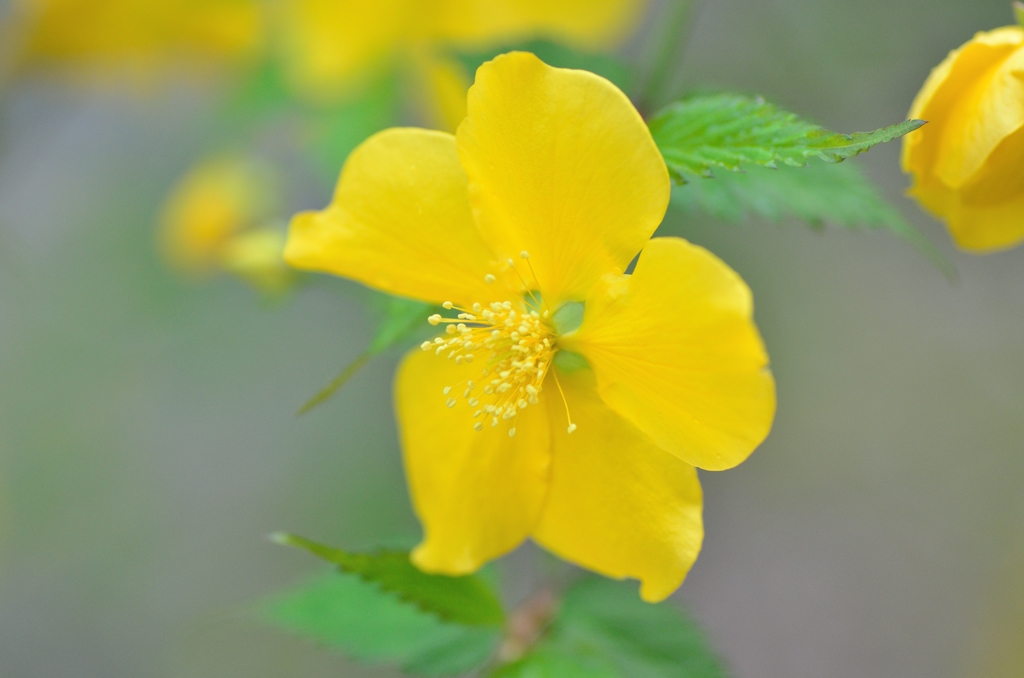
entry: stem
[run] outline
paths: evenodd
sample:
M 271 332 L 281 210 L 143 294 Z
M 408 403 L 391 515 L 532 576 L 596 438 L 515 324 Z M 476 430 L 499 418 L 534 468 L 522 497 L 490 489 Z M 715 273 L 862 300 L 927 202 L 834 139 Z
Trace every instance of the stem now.
M 665 100 L 673 69 L 686 46 L 699 0 L 667 0 L 666 14 L 663 31 L 641 94 L 639 98 L 639 108 L 646 118 L 659 105 Z
M 1024 27 L 1024 3 L 1019 0 L 1015 0 L 1013 3 L 1013 7 L 1014 13 L 1018 22 Z
M 373 354 L 370 350 L 365 351 L 345 367 L 345 369 L 326 387 L 302 406 L 297 412 L 297 416 L 303 415 L 329 399 L 360 369 L 366 364 Z
M 503 663 L 510 663 L 522 657 L 539 639 L 555 614 L 558 606 L 558 598 L 552 588 L 544 588 L 536 592 L 510 615 L 507 622 L 505 639 L 498 653 L 499 660 Z

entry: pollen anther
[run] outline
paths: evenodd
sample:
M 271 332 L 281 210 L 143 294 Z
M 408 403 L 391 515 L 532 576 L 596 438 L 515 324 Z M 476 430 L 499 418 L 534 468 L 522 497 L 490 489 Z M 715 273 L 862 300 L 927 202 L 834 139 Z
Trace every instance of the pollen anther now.
M 460 366 L 473 362 L 478 351 L 484 353 L 487 362 L 479 372 L 487 379 L 480 385 L 483 395 L 473 396 L 475 385 L 471 380 L 466 380 L 462 398 L 475 410 L 474 419 L 484 413 L 491 417 L 491 427 L 497 426 L 501 420 L 514 420 L 520 411 L 539 403 L 539 397 L 555 348 L 553 331 L 539 313 L 516 306 L 510 300 L 488 304 L 474 303 L 471 311 L 446 302 L 443 308 L 458 311 L 455 318 L 445 318 L 436 313 L 428 319 L 431 325 L 444 325 L 444 334 L 422 344 L 423 350 L 435 349 L 436 355 L 444 355 Z M 456 398 L 447 398 L 446 405 L 453 408 L 457 403 Z M 484 426 L 478 420 L 473 427 L 479 430 Z M 447 387 L 443 393 L 447 397 L 453 388 Z M 509 434 L 514 435 L 515 426 L 513 421 Z

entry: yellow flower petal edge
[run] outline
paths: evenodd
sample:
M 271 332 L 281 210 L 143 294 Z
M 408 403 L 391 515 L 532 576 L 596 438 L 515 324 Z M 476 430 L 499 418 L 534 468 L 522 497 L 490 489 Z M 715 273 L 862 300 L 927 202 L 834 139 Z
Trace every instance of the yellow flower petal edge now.
M 445 301 L 470 302 L 488 298 L 496 292 L 484 279 L 491 272 L 493 256 L 480 238 L 469 205 L 467 179 L 458 158 L 453 135 L 417 129 L 391 129 L 374 135 L 354 150 L 345 165 L 331 205 L 323 211 L 301 213 L 292 218 L 285 254 L 286 261 L 294 267 L 344 276 L 389 293 L 436 303 Z
M 479 433 L 467 425 L 465 411 L 446 406 L 445 387 L 464 388 L 464 373 L 454 362 L 426 353 L 414 352 L 405 359 L 397 374 L 395 402 L 413 506 L 424 528 L 425 538 L 412 554 L 413 562 L 424 571 L 454 575 L 472 572 L 486 562 L 513 549 L 528 537 L 539 515 L 547 487 L 550 459 L 550 436 L 546 409 L 539 407 L 528 408 L 517 422 L 521 433 L 511 438 L 505 429 Z
M 633 275 L 607 275 L 588 297 L 583 322 L 578 331 L 560 339 L 560 345 L 584 355 L 594 370 L 601 397 L 610 407 L 638 427 L 659 446 L 688 463 L 707 470 L 723 470 L 740 464 L 768 436 L 776 408 L 774 381 L 768 367 L 768 358 L 753 319 L 750 289 L 736 273 L 708 251 L 678 238 L 655 238 L 643 249 Z
M 910 193 L 928 210 L 947 223 L 958 244 L 965 249 L 982 252 L 1006 248 L 1024 239 L 1024 109 L 1024 28 L 1008 27 L 977 35 L 960 49 L 954 51 L 933 71 L 912 106 L 911 116 L 928 120 L 930 124 L 904 139 L 902 165 L 914 177 Z
M 626 96 L 610 82 L 589 72 L 549 67 L 532 54 L 518 52 L 500 56 L 480 67 L 468 98 L 468 114 L 457 133 L 460 157 L 469 177 L 471 199 L 480 232 L 501 261 L 528 250 L 538 286 L 543 288 L 546 302 L 555 310 L 564 301 L 581 301 L 602 274 L 623 271 L 662 221 L 671 195 L 668 171 L 644 121 Z
M 695 468 L 654 445 L 651 440 L 627 421 L 609 410 L 598 396 L 590 370 L 559 375 L 566 403 L 578 428 L 571 436 L 564 427 L 553 427 L 551 480 L 540 521 L 534 531 L 535 540 L 553 553 L 609 577 L 640 579 L 642 599 L 653 603 L 664 599 L 679 587 L 700 552 L 703 537 L 702 492 Z M 547 397 L 550 419 L 557 422 L 564 417 L 563 404 L 557 397 Z

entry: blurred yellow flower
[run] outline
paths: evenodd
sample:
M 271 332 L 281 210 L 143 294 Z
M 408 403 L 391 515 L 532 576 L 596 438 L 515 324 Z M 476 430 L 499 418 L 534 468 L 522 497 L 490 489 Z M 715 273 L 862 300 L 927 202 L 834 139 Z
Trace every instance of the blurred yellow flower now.
M 423 570 L 453 574 L 470 572 L 530 537 L 561 557 L 609 576 L 639 578 L 644 599 L 661 600 L 678 587 L 697 556 L 703 539 L 701 490 L 695 468 L 726 469 L 743 461 L 768 433 L 775 411 L 774 383 L 753 317 L 750 291 L 738 275 L 707 251 L 677 238 L 649 239 L 662 220 L 671 194 L 668 172 L 643 120 L 622 91 L 593 73 L 548 67 L 531 54 L 512 52 L 482 66 L 469 93 L 468 116 L 454 135 L 417 129 L 391 129 L 371 137 L 350 155 L 329 208 L 293 217 L 285 257 L 292 266 L 350 277 L 382 291 L 445 305 L 456 318 L 430 317 L 446 331 L 406 357 L 397 377 L 395 398 L 412 498 L 426 535 L 412 557 Z M 623 273 L 642 249 L 634 273 Z
M 210 159 L 193 168 L 179 183 L 166 200 L 161 220 L 161 245 L 165 257 L 170 264 L 186 274 L 201 275 L 224 269 L 241 276 L 266 292 L 279 292 L 289 283 L 289 274 L 282 257 L 284 237 L 280 231 L 264 226 L 271 216 L 275 207 L 273 180 L 269 168 L 249 159 L 234 157 Z
M 419 80 L 427 85 L 433 115 L 440 124 L 454 130 L 465 114 L 465 92 L 471 82 L 460 64 L 443 56 L 440 45 L 479 47 L 497 41 L 539 36 L 567 40 L 585 47 L 605 46 L 626 35 L 637 19 L 646 0 L 378 0 L 370 3 L 359 0 L 292 0 L 279 4 L 278 26 L 290 80 L 307 98 L 331 101 L 346 92 L 375 66 L 403 52 L 417 68 Z
M 284 264 L 283 253 L 286 238 L 282 229 L 270 227 L 263 227 L 244 232 L 226 241 L 221 258 L 221 264 L 225 270 L 240 277 L 264 293 L 270 295 L 276 295 L 287 291 L 293 283 L 293 272 Z
M 251 56 L 259 51 L 265 39 L 264 11 L 260 0 L 22 0 L 17 6 L 15 17 L 21 34 L 15 58 L 20 66 L 47 65 L 90 67 L 147 74 L 154 69 L 184 64 L 192 65 Z
M 913 176 L 910 192 L 926 209 L 945 221 L 958 245 L 967 250 L 988 251 L 1010 247 L 1024 240 L 1024 28 L 1008 27 L 977 34 L 971 41 L 953 52 L 933 71 L 912 105 L 910 116 L 930 121 L 920 130 L 904 138 L 902 168 Z

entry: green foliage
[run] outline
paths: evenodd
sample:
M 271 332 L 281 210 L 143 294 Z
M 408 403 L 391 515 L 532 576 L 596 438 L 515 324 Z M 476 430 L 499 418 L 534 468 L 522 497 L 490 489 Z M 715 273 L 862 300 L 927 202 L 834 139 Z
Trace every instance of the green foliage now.
M 672 206 L 688 213 L 701 212 L 725 221 L 738 222 L 754 217 L 777 221 L 790 218 L 799 219 L 818 229 L 830 224 L 846 228 L 862 228 L 887 230 L 910 242 L 949 277 L 955 278 L 956 274 L 951 264 L 938 249 L 903 217 L 898 210 L 884 199 L 856 165 L 848 163 L 830 164 L 813 161 L 805 168 L 782 167 L 777 169 L 753 167 L 744 172 L 720 172 L 711 178 L 695 180 L 673 189 Z
M 373 356 L 405 341 L 419 332 L 428 328 L 427 319 L 435 310 L 435 306 L 421 301 L 381 294 L 374 296 L 373 304 L 377 312 L 378 320 L 376 332 L 368 350 Z
M 433 311 L 434 307 L 430 304 L 409 299 L 381 294 L 374 296 L 373 305 L 377 308 L 379 318 L 375 335 L 367 349 L 346 366 L 340 374 L 302 406 L 296 414 L 300 415 L 305 414 L 328 400 L 356 373 L 374 356 L 415 336 L 418 330 L 427 326 L 426 319 Z
M 263 606 L 262 615 L 269 623 L 302 637 L 313 639 L 360 661 L 399 665 L 404 671 L 425 676 L 451 676 L 465 674 L 485 664 L 493 654 L 500 636 L 499 629 L 489 626 L 455 624 L 442 621 L 438 616 L 426 612 L 356 575 L 330 573 L 273 599 Z
M 227 133 L 235 133 L 247 130 L 265 118 L 276 114 L 293 106 L 292 93 L 286 83 L 279 63 L 273 60 L 267 60 L 262 63 L 245 78 L 228 98 L 220 112 L 221 125 Z
M 631 78 L 630 70 L 621 61 L 610 55 L 602 53 L 581 51 L 550 40 L 537 39 L 524 42 L 520 42 L 480 51 L 460 51 L 456 56 L 466 69 L 471 78 L 479 66 L 499 55 L 515 50 L 531 52 L 547 64 L 555 67 L 585 70 L 600 75 L 612 82 L 621 89 L 628 91 Z
M 481 626 L 499 628 L 504 624 L 504 613 L 499 600 L 489 585 L 481 578 L 475 575 L 452 577 L 423 573 L 410 562 L 408 553 L 403 551 L 381 551 L 374 553 L 352 553 L 319 544 L 294 535 L 278 534 L 272 537 L 278 543 L 303 549 L 337 566 L 342 572 L 357 575 L 366 581 L 378 585 L 382 591 L 393 593 L 401 600 L 414 605 L 424 612 L 435 615 L 442 621 L 467 626 Z
M 345 161 L 353 149 L 371 135 L 397 123 L 401 92 L 398 74 L 391 69 L 380 73 L 353 95 L 331 107 L 312 108 L 305 112 L 306 134 L 303 140 L 305 149 L 315 161 L 318 167 L 330 181 L 336 180 Z
M 498 670 L 494 675 L 504 678 L 592 677 L 599 678 L 725 678 L 728 674 L 694 622 L 679 608 L 670 604 L 652 605 L 641 601 L 634 587 L 594 577 L 584 580 L 568 592 L 558 615 L 545 637 L 523 658 Z
M 491 678 L 624 678 L 618 670 L 606 657 L 589 654 L 575 654 L 562 648 L 544 646 L 530 653 L 517 662 L 504 665 L 490 675 Z
M 479 577 L 445 577 L 424 574 L 411 565 L 406 552 L 386 551 L 370 554 L 349 553 L 290 535 L 275 535 L 274 541 L 302 548 L 338 566 L 341 573 L 318 578 L 270 600 L 261 610 L 269 623 L 337 649 L 355 659 L 368 662 L 396 664 L 408 672 L 428 676 L 459 675 L 491 664 L 494 678 L 724 678 L 728 675 L 693 621 L 679 608 L 670 604 L 652 605 L 641 601 L 634 586 L 591 576 L 570 588 L 551 623 L 527 652 L 512 663 L 496 664 L 496 652 L 504 625 L 504 614 L 491 588 Z
M 691 97 L 671 104 L 656 115 L 649 124 L 653 136 L 665 159 L 670 171 L 678 182 L 684 182 L 687 176 L 710 176 L 713 167 L 737 172 L 749 164 L 775 168 L 779 163 L 802 167 L 813 157 L 829 162 L 839 162 L 869 149 L 875 145 L 893 140 L 920 127 L 923 121 L 907 121 L 874 131 L 847 135 L 831 132 L 780 109 L 759 98 L 752 98 L 736 94 L 715 94 Z

